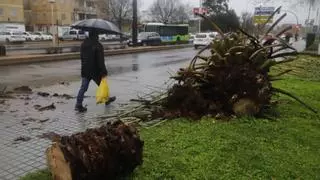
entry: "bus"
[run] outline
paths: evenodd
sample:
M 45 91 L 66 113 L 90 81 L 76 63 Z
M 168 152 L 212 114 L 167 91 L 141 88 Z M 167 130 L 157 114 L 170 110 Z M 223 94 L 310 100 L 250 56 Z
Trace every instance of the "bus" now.
M 172 24 L 154 23 L 144 23 L 142 27 L 142 31 L 147 32 L 156 32 L 161 36 L 161 40 L 162 42 L 175 43 L 184 43 L 182 42 L 188 43 L 189 41 L 189 25 L 187 24 Z

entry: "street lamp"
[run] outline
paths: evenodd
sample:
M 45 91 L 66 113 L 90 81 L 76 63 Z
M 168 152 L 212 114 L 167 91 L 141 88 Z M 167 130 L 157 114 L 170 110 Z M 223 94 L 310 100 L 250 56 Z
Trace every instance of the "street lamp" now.
M 202 19 L 203 18 L 199 17 L 199 33 L 201 33 L 201 23 Z M 200 1 L 199 4 L 200 2 L 199 8 L 199 12 L 203 11 L 202 10 L 202 0 L 198 0 Z
M 138 11 L 137 7 L 138 9 L 137 4 L 137 0 L 133 0 L 132 2 L 133 10 L 133 15 L 132 30 L 132 40 L 133 46 L 136 46 L 137 44 L 137 37 L 138 31 L 137 26 L 138 22 L 138 18 L 137 13 Z
M 48 0 L 48 1 L 51 5 L 51 16 L 52 20 L 51 18 L 52 22 L 52 26 L 51 30 L 52 28 L 52 33 L 53 37 L 52 39 L 53 47 L 57 46 L 56 45 L 56 38 L 54 26 L 54 5 L 56 1 L 54 0 Z
M 288 10 L 281 10 L 283 11 L 291 14 L 295 16 L 296 21 L 296 25 L 299 25 L 299 19 L 297 15 L 297 14 L 292 11 Z

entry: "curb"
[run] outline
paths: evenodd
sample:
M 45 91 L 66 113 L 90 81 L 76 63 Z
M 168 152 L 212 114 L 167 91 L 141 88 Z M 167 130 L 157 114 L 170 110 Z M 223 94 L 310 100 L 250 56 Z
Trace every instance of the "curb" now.
M 311 52 L 306 51 L 298 53 L 301 55 L 306 55 L 316 57 L 320 57 L 320 54 L 315 53 L 317 52 Z
M 74 52 L 76 53 L 53 54 L 43 55 L 32 55 L 18 56 L 20 57 L 14 56 L 0 57 L 0 66 L 12 65 L 25 64 L 39 62 L 48 62 L 57 61 L 72 60 L 76 60 L 80 58 L 80 53 L 78 52 Z M 191 47 L 191 45 L 173 45 L 169 46 L 165 46 L 145 47 L 131 48 L 125 49 L 109 50 L 105 50 L 104 53 L 107 56 L 111 56 L 127 54 L 140 53 L 156 51 L 170 50 L 173 49 L 179 49 Z

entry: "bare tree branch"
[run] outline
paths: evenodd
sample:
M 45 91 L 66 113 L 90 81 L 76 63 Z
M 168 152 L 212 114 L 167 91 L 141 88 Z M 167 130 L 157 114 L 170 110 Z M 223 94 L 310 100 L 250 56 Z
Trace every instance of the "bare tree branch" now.
M 187 21 L 191 18 L 190 17 L 188 12 L 190 11 L 191 13 L 191 8 L 187 5 L 181 3 L 180 0 L 156 0 L 150 7 L 149 14 L 151 18 L 155 21 L 165 23 L 182 23 Z
M 131 19 L 132 13 L 132 0 L 108 0 L 109 2 L 109 10 L 111 14 L 111 19 L 119 26 L 120 30 L 121 30 L 123 23 L 126 20 Z

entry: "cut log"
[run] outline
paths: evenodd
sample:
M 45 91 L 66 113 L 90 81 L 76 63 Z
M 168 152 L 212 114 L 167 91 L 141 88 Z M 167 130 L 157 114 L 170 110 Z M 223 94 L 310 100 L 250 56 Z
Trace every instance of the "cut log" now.
M 127 125 L 120 121 L 119 121 L 94 129 L 90 129 L 83 133 L 80 133 L 69 136 L 60 137 L 52 146 L 47 149 L 47 155 L 48 165 L 54 180 L 99 180 L 114 179 L 129 175 L 138 166 L 142 164 L 143 141 L 141 141 L 137 131 L 133 126 Z
M 52 175 L 54 180 L 72 180 L 71 173 L 70 164 L 65 160 L 64 155 L 61 149 L 58 144 L 59 143 L 55 143 L 50 147 L 48 148 L 46 152 L 47 156 L 48 166 L 51 171 Z

